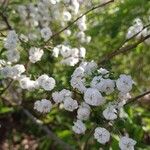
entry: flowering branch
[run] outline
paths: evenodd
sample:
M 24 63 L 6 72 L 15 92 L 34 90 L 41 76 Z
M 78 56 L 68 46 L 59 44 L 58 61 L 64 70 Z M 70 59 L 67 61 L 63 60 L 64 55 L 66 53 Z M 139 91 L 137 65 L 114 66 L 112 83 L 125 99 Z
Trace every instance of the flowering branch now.
M 68 25 L 59 31 L 53 34 L 49 40 L 47 42 L 53 38 L 61 33 L 70 27 L 81 18 L 86 15 L 90 13 L 92 11 L 101 7 L 103 7 L 110 3 L 114 2 L 114 0 L 109 0 L 111 1 L 108 1 L 105 3 L 94 6 L 90 9 L 88 10 L 78 17 Z

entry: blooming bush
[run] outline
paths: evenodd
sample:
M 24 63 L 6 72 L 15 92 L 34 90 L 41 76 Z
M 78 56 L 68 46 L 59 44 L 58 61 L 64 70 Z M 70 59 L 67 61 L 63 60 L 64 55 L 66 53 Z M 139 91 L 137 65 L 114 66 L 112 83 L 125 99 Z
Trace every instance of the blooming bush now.
M 147 16 L 138 18 L 135 14 L 131 17 L 133 21 L 126 25 L 126 29 L 123 35 L 124 41 L 119 48 L 110 44 L 112 37 L 113 43 L 119 42 L 116 30 L 114 33 L 115 25 L 109 23 L 108 15 L 120 13 L 123 6 L 130 5 L 130 2 L 116 2 L 113 0 L 108 1 L 104 0 L 98 1 L 68 0 L 41 0 L 30 2 L 21 2 L 17 1 L 8 3 L 4 1 L 2 7 L 1 16 L 6 28 L 1 30 L 1 40 L 3 41 L 1 45 L 0 74 L 2 83 L 1 87 L 1 99 L 8 101 L 13 109 L 17 108 L 24 112 L 28 117 L 42 128 L 57 145 L 61 149 L 74 149 L 89 149 L 88 144 L 93 150 L 103 146 L 103 149 L 111 149 L 132 150 L 137 146 L 140 150 L 143 146 L 147 148 L 146 144 L 140 145 L 142 137 L 145 135 L 141 127 L 135 125 L 137 121 L 133 122 L 134 118 L 131 113 L 132 109 L 130 106 L 132 102 L 137 101 L 150 93 L 149 86 L 145 82 L 143 85 L 147 92 L 140 92 L 143 87 L 139 90 L 137 88 L 140 83 L 136 74 L 132 73 L 132 64 L 131 59 L 118 57 L 113 64 L 110 60 L 121 54 L 137 49 L 137 54 L 140 50 L 141 44 L 149 50 L 150 38 L 149 19 Z M 99 40 L 99 34 L 104 34 L 108 32 L 106 36 L 103 40 Z M 141 131 L 140 139 L 134 135 Z M 69 141 L 64 142 L 60 138 L 64 139 L 65 135 Z M 5 13 L 6 8 L 10 10 L 10 15 Z M 54 123 L 51 130 L 47 127 L 52 123 Z M 99 29 L 104 20 L 103 30 Z M 143 125 L 146 131 L 150 129 L 149 127 Z M 122 67 L 118 67 L 120 63 L 124 63 Z M 135 56 L 133 51 L 133 59 L 140 56 Z M 52 131 L 54 131 L 59 136 L 57 137 Z M 135 68 L 139 65 L 133 63 Z M 131 129 L 136 131 L 133 135 Z M 140 2 L 135 2 L 138 7 Z M 63 136 L 63 130 L 67 132 Z M 104 17 L 108 18 L 105 23 Z M 109 31 L 113 32 L 108 36 Z M 108 47 L 104 46 L 105 42 Z M 100 13 L 100 17 L 96 16 Z M 150 69 L 144 68 L 146 71 Z M 139 112 L 138 108 L 135 112 Z M 128 19 L 122 18 L 126 21 Z M 143 75 L 144 78 L 148 77 Z M 133 128 L 130 128 L 133 124 Z

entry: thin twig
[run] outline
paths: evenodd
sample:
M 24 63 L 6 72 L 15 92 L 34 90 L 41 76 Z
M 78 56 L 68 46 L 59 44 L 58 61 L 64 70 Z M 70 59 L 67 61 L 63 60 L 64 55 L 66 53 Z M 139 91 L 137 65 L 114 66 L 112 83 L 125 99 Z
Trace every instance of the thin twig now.
M 10 86 L 11 86 L 13 82 L 12 78 L 11 80 L 6 87 L 6 88 L 3 89 L 0 93 L 0 95 L 4 94 L 7 90 L 7 88 L 8 90 Z
M 137 100 L 145 96 L 146 95 L 150 94 L 150 90 L 148 91 L 147 91 L 135 97 L 129 99 L 125 105 L 123 106 L 125 106 L 136 101 Z
M 93 128 L 91 130 L 87 136 L 83 149 L 83 150 L 87 150 L 88 148 L 88 143 L 92 135 L 95 130 L 95 129 L 97 126 L 97 124 L 95 124 Z
M 7 16 L 4 15 L 4 13 L 0 12 L 0 16 L 1 16 L 6 25 L 9 30 L 12 30 L 12 27 L 9 23 Z
M 101 7 L 103 7 L 112 2 L 114 2 L 114 0 L 109 0 L 111 1 L 108 1 L 105 3 L 94 6 L 88 10 L 78 17 L 68 25 L 59 31 L 53 34 L 49 40 L 47 42 L 51 40 L 53 38 L 61 33 L 70 27 L 81 18 L 86 15 L 90 13 L 92 11 Z
M 148 35 L 142 38 L 138 41 L 133 44 L 125 46 L 123 46 L 119 48 L 114 50 L 110 53 L 105 56 L 101 57 L 104 59 L 100 59 L 102 60 L 98 62 L 98 66 L 99 65 L 103 64 L 114 57 L 120 54 L 122 54 L 128 52 L 128 51 L 133 49 L 134 48 L 135 48 L 140 44 L 149 38 L 150 38 L 150 35 Z

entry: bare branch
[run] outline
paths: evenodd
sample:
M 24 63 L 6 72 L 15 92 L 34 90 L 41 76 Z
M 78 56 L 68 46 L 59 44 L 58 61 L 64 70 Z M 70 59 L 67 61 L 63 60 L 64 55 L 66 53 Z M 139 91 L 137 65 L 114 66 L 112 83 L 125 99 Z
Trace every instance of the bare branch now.
M 89 133 L 90 134 L 88 134 L 83 147 L 82 149 L 85 150 L 89 149 L 88 148 L 88 143 L 92 135 L 95 130 L 95 129 L 97 126 L 97 124 L 94 125 L 94 126 Z
M 125 106 L 136 101 L 137 100 L 145 96 L 146 95 L 150 94 L 150 90 L 147 91 L 139 95 L 128 100 L 126 104 L 123 106 Z
M 9 23 L 7 16 L 4 15 L 4 13 L 0 12 L 0 15 L 2 19 L 5 23 L 8 29 L 11 30 L 12 30 L 12 27 Z
M 12 78 L 11 80 L 6 87 L 6 88 L 3 89 L 0 93 L 0 95 L 4 94 L 9 88 L 12 84 L 13 82 Z
M 71 146 L 64 142 L 60 139 L 51 131 L 49 129 L 47 126 L 43 125 L 43 123 L 32 115 L 28 110 L 23 108 L 23 112 L 35 123 L 44 131 L 46 132 L 49 137 L 53 140 L 54 140 L 54 142 L 62 147 L 63 147 L 64 150 L 73 150 L 73 148 Z

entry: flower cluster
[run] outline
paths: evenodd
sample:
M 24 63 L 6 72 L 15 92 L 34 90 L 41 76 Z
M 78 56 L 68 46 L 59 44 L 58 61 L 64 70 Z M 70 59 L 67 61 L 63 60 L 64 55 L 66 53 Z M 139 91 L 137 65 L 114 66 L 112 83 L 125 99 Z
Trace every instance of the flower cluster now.
M 146 27 L 144 25 L 141 19 L 140 18 L 136 18 L 134 21 L 133 25 L 129 27 L 128 31 L 126 35 L 126 38 L 129 39 L 135 36 L 138 40 L 139 39 L 142 37 L 145 37 L 150 34 L 150 30 Z M 148 39 L 144 41 L 148 44 L 150 43 L 150 38 L 148 38 Z
M 63 61 L 62 59 L 61 63 L 66 65 L 73 66 L 78 63 L 81 58 L 85 58 L 86 50 L 84 47 L 76 48 L 70 48 L 70 46 L 63 45 L 59 45 L 55 47 L 54 47 L 53 51 L 53 55 L 54 57 L 58 57 L 59 53 L 63 58 Z
M 42 88 L 46 91 L 50 91 L 54 88 L 56 83 L 54 79 L 54 78 L 47 76 L 49 75 L 44 74 L 40 76 L 39 77 L 38 79 L 34 81 L 35 80 L 30 80 L 30 78 L 25 76 L 21 77 L 19 80 L 21 88 L 24 89 L 33 90 L 41 87 Z
M 20 75 L 25 72 L 25 68 L 22 64 L 18 64 L 13 66 L 8 66 L 8 65 L 4 67 L 0 70 L 1 75 L 5 78 L 11 78 L 16 80 L 20 78 L 18 77 L 22 76 Z
M 12 31 L 9 31 L 5 40 L 4 46 L 7 50 L 6 54 L 8 61 L 13 63 L 19 61 L 20 57 L 20 55 L 19 51 L 17 51 L 16 47 L 17 49 L 17 42 L 19 41 L 18 36 L 14 30 L 10 30 Z
M 99 107 L 100 106 L 104 106 L 105 109 L 102 111 L 103 118 L 109 121 L 114 120 L 118 118 L 120 109 L 121 109 L 128 99 L 128 93 L 131 91 L 133 83 L 132 79 L 129 75 L 125 75 L 125 74 L 120 75 L 118 79 L 111 79 L 111 73 L 107 70 L 102 68 L 98 69 L 97 65 L 95 62 L 91 61 L 92 62 L 83 62 L 76 68 L 71 77 L 72 77 L 71 82 L 71 86 L 83 95 L 84 101 L 82 102 L 77 101 L 72 98 L 73 94 L 74 93 L 69 90 L 63 89 L 64 90 L 52 92 L 52 96 L 53 100 L 56 104 L 63 104 L 63 108 L 66 110 L 71 112 L 77 110 L 77 119 L 72 127 L 72 130 L 77 134 L 83 134 L 85 133 L 87 128 L 84 122 L 90 118 L 91 111 L 91 107 L 95 106 Z M 110 132 L 106 129 L 101 127 L 97 127 L 94 133 L 94 137 L 98 142 L 102 144 L 107 144 L 105 143 L 109 142 L 111 136 Z M 128 146 L 133 148 L 136 143 L 135 141 L 126 137 L 123 137 L 120 139 L 119 146 L 122 150 L 123 149 Z M 34 108 L 38 110 L 40 112 L 49 112 L 51 107 L 44 107 L 42 103 L 42 101 L 36 101 L 34 105 Z M 114 101 L 115 102 L 110 102 L 107 100 L 107 96 L 114 93 L 115 92 L 119 93 L 118 94 L 118 100 Z M 43 81 L 44 75 L 36 79 Z M 90 78 L 90 81 L 86 81 L 87 78 Z
M 78 104 L 76 100 L 72 99 L 71 95 L 72 97 L 72 92 L 68 90 L 64 89 L 59 92 L 54 92 L 52 95 L 53 99 L 56 104 L 61 103 L 63 103 L 64 109 L 68 111 L 73 111 L 78 108 Z
M 33 63 L 34 63 L 41 60 L 41 58 L 44 53 L 42 49 L 34 47 L 31 47 L 29 51 L 29 60 Z
M 52 107 L 52 105 L 50 101 L 46 99 L 42 99 L 41 101 L 39 100 L 34 103 L 34 109 L 35 109 L 40 112 L 42 113 L 46 113 L 49 112 Z

